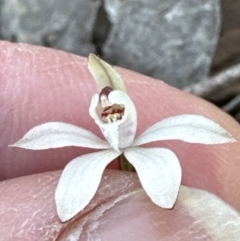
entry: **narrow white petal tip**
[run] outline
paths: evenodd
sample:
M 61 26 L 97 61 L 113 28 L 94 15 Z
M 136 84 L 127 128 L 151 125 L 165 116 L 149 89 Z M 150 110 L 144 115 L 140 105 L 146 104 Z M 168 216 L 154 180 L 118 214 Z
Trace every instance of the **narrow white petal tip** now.
M 27 141 L 23 140 L 25 139 L 23 138 L 19 140 L 13 144 L 7 146 L 10 147 L 16 147 L 24 149 L 37 150 L 37 149 L 33 147 L 33 148 L 27 145 Z
M 78 212 L 72 212 L 72 210 L 62 207 L 62 209 L 60 210 L 61 207 L 58 207 L 57 212 L 58 216 L 61 221 L 61 222 L 65 223 L 63 222 L 67 222 L 72 219 L 80 213 L 87 205 L 86 203 L 86 205 L 81 208 L 83 209 L 76 211 Z
M 178 193 L 173 196 L 175 197 L 165 197 L 165 200 L 160 201 L 162 202 L 157 201 L 157 203 L 155 200 L 151 199 L 156 205 L 164 209 L 172 209 L 174 206 L 175 205 L 178 194 Z
M 17 145 L 18 142 L 17 142 L 13 144 L 9 144 L 8 147 L 18 147 L 18 143 Z
M 23 138 L 22 138 L 16 142 L 12 144 L 8 145 L 8 147 L 12 147 L 10 148 L 15 147 L 25 149 L 34 150 L 38 150 L 38 148 L 34 148 L 36 147 L 30 145 L 29 147 L 28 142 L 28 140 L 25 140 L 24 136 Z
M 173 208 L 175 204 L 177 199 L 180 186 L 180 182 L 178 187 L 173 188 L 176 190 L 169 190 L 169 193 L 166 192 L 166 194 L 164 196 L 158 197 L 157 198 L 154 196 L 150 194 L 149 196 L 153 203 L 154 203 L 158 206 L 164 209 L 171 209 Z
M 63 223 L 68 221 L 75 217 L 78 213 L 70 214 L 69 216 L 69 211 L 67 209 L 63 209 L 61 210 L 57 210 L 57 213 L 59 218 Z M 79 213 L 81 211 L 80 209 Z
M 231 134 L 229 137 L 229 143 L 232 143 L 237 142 L 237 141 Z
M 93 61 L 91 60 L 97 57 L 96 56 L 96 55 L 92 53 L 90 53 L 89 56 L 89 62 Z

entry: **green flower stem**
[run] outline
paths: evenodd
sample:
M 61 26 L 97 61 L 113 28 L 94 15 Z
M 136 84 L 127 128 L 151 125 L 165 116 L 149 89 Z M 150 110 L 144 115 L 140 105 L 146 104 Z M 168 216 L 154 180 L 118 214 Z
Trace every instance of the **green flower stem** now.
M 124 171 L 128 171 L 135 172 L 135 169 L 132 165 L 126 158 L 123 154 L 121 154 L 118 159 L 119 163 L 120 169 Z

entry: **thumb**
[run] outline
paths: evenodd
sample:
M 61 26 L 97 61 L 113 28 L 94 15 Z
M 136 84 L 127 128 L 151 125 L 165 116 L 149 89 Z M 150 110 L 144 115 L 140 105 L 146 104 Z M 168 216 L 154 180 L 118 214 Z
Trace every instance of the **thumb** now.
M 131 241 L 160 240 L 167 241 L 182 240 L 186 241 L 199 240 L 214 240 L 218 241 L 237 240 L 240 236 L 240 217 L 232 208 L 216 197 L 206 192 L 181 186 L 178 200 L 173 210 L 169 210 L 163 209 L 153 204 L 141 187 L 135 173 L 129 173 L 109 170 L 105 172 L 100 186 L 97 193 L 91 202 L 79 215 L 69 222 L 62 224 L 57 215 L 54 200 L 54 192 L 61 172 L 50 172 L 8 180 L 0 183 L 0 211 L 1 215 L 0 224 L 0 241 L 14 241 L 18 240 L 31 241 L 47 241 L 51 240 L 62 241 L 70 240 L 75 241 L 97 240 L 112 241 Z

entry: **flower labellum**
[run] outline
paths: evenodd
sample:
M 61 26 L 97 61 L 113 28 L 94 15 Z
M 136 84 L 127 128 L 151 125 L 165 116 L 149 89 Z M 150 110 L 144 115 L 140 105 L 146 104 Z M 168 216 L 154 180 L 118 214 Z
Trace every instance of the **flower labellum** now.
M 121 77 L 112 66 L 102 60 L 93 54 L 90 54 L 88 67 L 100 89 L 100 93 L 93 95 L 89 110 L 90 115 L 101 130 L 107 141 L 102 140 L 91 132 L 80 127 L 65 123 L 57 122 L 49 122 L 35 127 L 25 134 L 22 139 L 12 145 L 18 147 L 35 150 L 64 147 L 65 146 L 78 146 L 99 149 L 103 149 L 101 151 L 84 155 L 77 157 L 69 162 L 63 171 L 56 190 L 55 198 L 58 215 L 63 222 L 67 221 L 75 216 L 88 204 L 95 194 L 100 183 L 103 172 L 107 165 L 116 158 L 124 155 L 137 172 L 143 188 L 155 204 L 163 208 L 172 208 L 176 200 L 181 182 L 181 169 L 178 158 L 171 150 L 164 148 L 147 148 L 139 147 L 139 145 L 160 140 L 179 140 L 191 143 L 212 144 L 218 144 L 232 142 L 236 140 L 224 129 L 219 125 L 211 120 L 199 115 L 187 114 L 170 117 L 161 121 L 150 127 L 138 137 L 135 139 L 137 124 L 137 114 L 135 106 L 131 98 L 127 95 L 125 86 Z
M 112 91 L 113 91 L 111 87 L 104 87 L 99 95 L 99 102 L 97 108 L 98 114 L 101 120 L 107 123 L 116 122 L 117 120 L 121 120 L 124 114 L 124 111 L 125 109 L 123 105 L 113 104 L 113 105 L 109 102 L 108 98 L 108 94 Z

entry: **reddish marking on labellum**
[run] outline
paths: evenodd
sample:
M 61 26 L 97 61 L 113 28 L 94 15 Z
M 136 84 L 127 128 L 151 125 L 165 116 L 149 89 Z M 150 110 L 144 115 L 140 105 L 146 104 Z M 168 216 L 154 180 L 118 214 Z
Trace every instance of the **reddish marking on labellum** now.
M 100 115 L 103 117 L 105 117 L 109 115 L 110 114 L 114 114 L 118 113 L 119 114 L 123 114 L 124 112 L 124 108 L 122 107 L 116 109 L 115 107 L 114 109 L 114 105 L 112 106 L 107 107 L 102 111 L 104 112 Z
M 109 122 L 114 122 L 118 120 L 121 120 L 125 110 L 124 106 L 119 104 L 113 103 L 115 104 L 110 103 L 108 99 L 108 96 L 111 91 L 113 91 L 114 90 L 110 87 L 108 86 L 104 88 L 103 88 L 100 93 L 99 96 L 99 104 L 98 111 L 99 115 L 102 120 L 103 121 L 108 123 Z

